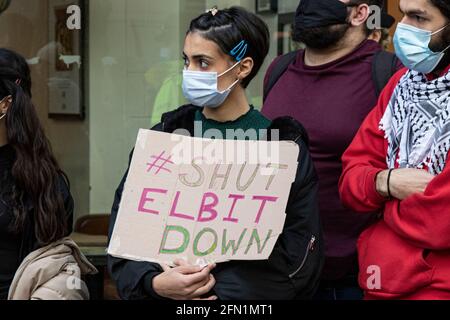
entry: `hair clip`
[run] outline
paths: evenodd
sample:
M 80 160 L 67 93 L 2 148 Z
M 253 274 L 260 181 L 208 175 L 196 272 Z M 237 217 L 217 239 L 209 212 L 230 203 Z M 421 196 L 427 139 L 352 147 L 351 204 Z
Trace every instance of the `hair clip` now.
M 219 11 L 217 6 L 214 6 L 214 7 L 206 11 L 206 13 L 211 13 L 214 17 L 218 12 Z
M 244 40 L 242 40 L 230 53 L 230 55 L 234 57 L 238 62 L 242 60 L 244 58 L 248 48 L 248 45 L 246 41 Z

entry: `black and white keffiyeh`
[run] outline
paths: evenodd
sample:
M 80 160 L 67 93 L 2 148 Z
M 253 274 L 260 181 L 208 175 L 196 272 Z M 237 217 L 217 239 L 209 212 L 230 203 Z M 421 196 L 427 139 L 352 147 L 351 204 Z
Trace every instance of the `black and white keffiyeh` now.
M 387 156 L 387 163 L 389 168 L 395 168 L 397 160 L 400 168 L 413 168 L 422 169 L 427 167 L 429 172 L 434 175 L 440 174 L 445 168 L 448 153 L 450 149 L 450 72 L 443 76 L 429 82 L 424 74 L 414 71 L 409 71 L 400 80 L 392 96 L 389 104 L 380 124 L 380 129 L 384 131 L 389 144 Z

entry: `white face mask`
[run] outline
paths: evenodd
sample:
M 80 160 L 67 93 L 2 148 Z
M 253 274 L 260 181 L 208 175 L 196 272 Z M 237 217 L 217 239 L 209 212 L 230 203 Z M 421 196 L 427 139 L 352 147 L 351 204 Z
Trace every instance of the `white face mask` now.
M 185 98 L 192 104 L 199 107 L 218 108 L 224 103 L 234 87 L 240 80 L 236 80 L 229 88 L 223 91 L 218 91 L 218 78 L 226 74 L 235 68 L 241 62 L 238 62 L 227 70 L 218 76 L 216 72 L 191 71 L 185 70 L 183 72 L 183 83 L 182 87 Z

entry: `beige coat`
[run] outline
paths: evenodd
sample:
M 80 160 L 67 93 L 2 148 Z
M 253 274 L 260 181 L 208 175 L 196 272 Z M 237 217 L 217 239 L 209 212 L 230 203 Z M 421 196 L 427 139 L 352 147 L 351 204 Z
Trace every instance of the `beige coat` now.
M 81 275 L 90 274 L 96 274 L 97 270 L 83 255 L 77 245 L 70 239 L 67 238 L 40 249 L 36 250 L 27 256 L 17 271 L 10 288 L 8 300 L 89 300 L 89 292 L 85 284 L 81 279 Z

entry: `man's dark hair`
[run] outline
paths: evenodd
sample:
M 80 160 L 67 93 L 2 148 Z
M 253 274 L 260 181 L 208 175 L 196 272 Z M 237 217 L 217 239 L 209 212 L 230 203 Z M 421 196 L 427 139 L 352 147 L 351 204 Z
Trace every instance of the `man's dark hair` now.
M 345 4 L 349 6 L 351 5 L 355 5 L 366 4 L 370 6 L 375 5 L 381 7 L 379 8 L 384 8 L 385 2 L 385 0 L 351 0 Z M 440 0 L 443 2 L 445 2 L 445 0 Z
M 433 5 L 437 7 L 446 18 L 450 20 L 450 2 L 447 0 L 430 0 Z
M 383 8 L 384 6 L 385 1 L 383 0 L 350 0 L 349 3 L 352 4 L 358 4 L 356 5 L 362 4 L 366 4 L 370 6 L 375 5 L 381 7 L 379 8 Z
M 225 53 L 231 56 L 230 52 L 243 40 L 247 42 L 248 48 L 244 57 L 251 57 L 255 63 L 252 72 L 242 82 L 243 87 L 246 88 L 257 74 L 263 64 L 266 57 L 269 51 L 270 43 L 270 33 L 268 27 L 264 21 L 256 15 L 240 7 L 231 7 L 231 8 L 220 10 L 214 15 L 211 13 L 204 13 L 192 21 L 189 28 L 188 33 L 193 33 L 197 32 L 206 39 L 215 42 L 221 49 Z

